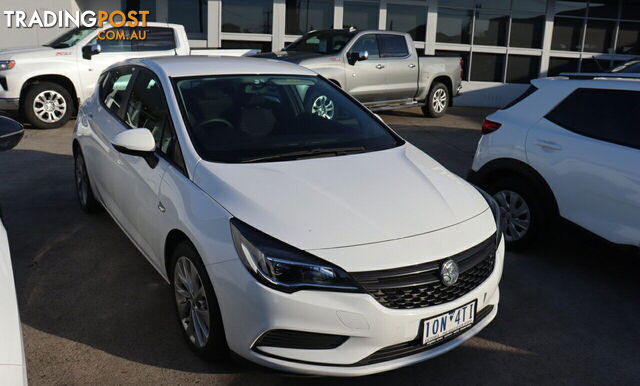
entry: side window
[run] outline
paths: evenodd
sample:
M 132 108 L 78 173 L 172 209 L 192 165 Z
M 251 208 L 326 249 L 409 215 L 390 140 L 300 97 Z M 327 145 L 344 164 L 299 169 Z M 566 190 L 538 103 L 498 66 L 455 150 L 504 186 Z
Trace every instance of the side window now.
M 352 52 L 363 51 L 368 51 L 368 58 L 380 58 L 378 44 L 375 34 L 370 34 L 361 37 L 355 42 L 350 51 Z
M 109 72 L 103 79 L 100 85 L 100 98 L 106 108 L 115 114 L 118 115 L 121 106 L 124 101 L 124 97 L 132 76 L 133 74 L 133 67 L 120 67 Z
M 134 49 L 137 51 L 161 51 L 172 50 L 176 48 L 176 43 L 173 29 L 169 28 L 155 27 L 140 29 L 139 31 L 146 31 L 146 39 L 142 40 L 134 40 Z
M 156 76 L 147 70 L 140 70 L 132 89 L 127 105 L 124 119 L 126 124 L 131 128 L 145 128 L 150 130 L 155 140 L 157 150 L 166 156 L 172 161 L 184 170 L 184 164 L 178 142 L 173 128 L 171 122 L 171 117 L 165 99 L 163 91 Z
M 640 111 L 640 92 L 636 91 L 603 89 L 592 89 L 582 88 L 576 90 L 566 98 L 555 108 L 544 117 L 550 121 L 566 129 L 582 135 L 596 139 L 630 147 L 640 148 L 640 129 L 638 111 Z
M 407 45 L 405 37 L 401 35 L 383 34 L 378 35 L 378 40 L 380 51 L 381 57 L 405 57 L 409 55 L 409 51 Z
M 93 39 L 91 43 L 96 43 L 100 44 L 101 48 L 101 52 L 105 53 L 114 52 L 130 52 L 134 51 L 132 44 L 132 40 L 130 40 L 131 32 L 131 28 L 111 28 L 106 31 L 112 31 L 115 33 L 116 39 Z M 107 36 L 105 31 L 101 36 Z

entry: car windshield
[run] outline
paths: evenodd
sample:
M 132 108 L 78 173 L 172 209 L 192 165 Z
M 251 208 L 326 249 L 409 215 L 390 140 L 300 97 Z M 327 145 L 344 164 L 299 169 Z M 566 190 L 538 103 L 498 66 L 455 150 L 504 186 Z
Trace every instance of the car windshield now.
M 357 104 L 327 81 L 315 76 L 244 75 L 240 76 L 212 76 L 174 79 L 178 100 L 194 146 L 203 159 L 213 162 L 237 163 L 279 161 L 312 157 L 333 156 L 382 150 L 401 145 L 404 141 L 389 130 L 364 108 Z
M 67 48 L 73 46 L 97 29 L 97 28 L 82 27 L 73 29 L 65 33 L 44 46 L 58 49 L 61 48 Z
M 351 39 L 355 34 L 355 32 L 341 31 L 318 31 L 303 36 L 285 48 L 285 51 L 290 51 L 311 52 L 325 54 L 333 54 L 339 52 Z

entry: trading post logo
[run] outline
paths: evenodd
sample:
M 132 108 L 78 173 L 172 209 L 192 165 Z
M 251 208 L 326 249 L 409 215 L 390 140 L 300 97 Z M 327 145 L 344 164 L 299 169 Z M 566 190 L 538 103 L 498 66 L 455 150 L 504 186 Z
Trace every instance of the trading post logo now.
M 76 27 L 81 28 L 101 28 L 106 24 L 116 28 L 99 31 L 97 40 L 146 40 L 147 31 L 135 28 L 146 27 L 149 11 L 142 10 L 125 12 L 118 10 L 110 12 L 104 11 L 35 11 L 30 15 L 23 11 L 11 10 L 4 10 L 3 14 L 5 18 L 7 28 L 51 28 L 55 27 L 62 28 Z

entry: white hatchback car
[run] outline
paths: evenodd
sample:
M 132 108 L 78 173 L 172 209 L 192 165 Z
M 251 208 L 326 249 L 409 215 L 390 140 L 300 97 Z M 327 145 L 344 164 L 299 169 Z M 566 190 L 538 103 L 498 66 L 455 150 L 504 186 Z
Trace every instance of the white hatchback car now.
M 173 286 L 179 323 L 193 351 L 207 358 L 221 358 L 230 349 L 245 358 L 278 369 L 305 373 L 335 375 L 360 375 L 388 370 L 424 360 L 449 350 L 481 331 L 496 316 L 504 253 L 497 203 L 394 134 L 381 120 L 333 84 L 303 67 L 278 61 L 247 58 L 167 57 L 127 61 L 105 71 L 95 93 L 80 109 L 73 140 L 79 202 L 88 212 L 103 206 L 160 274 Z
M 616 244 L 640 247 L 640 77 L 628 79 L 600 75 L 596 78 L 581 74 L 573 76 L 532 80 L 531 89 L 506 107 L 487 117 L 482 128 L 483 133 L 477 149 L 469 179 L 492 194 L 500 205 L 505 223 L 505 238 L 509 243 L 524 245 L 535 239 L 558 215 Z

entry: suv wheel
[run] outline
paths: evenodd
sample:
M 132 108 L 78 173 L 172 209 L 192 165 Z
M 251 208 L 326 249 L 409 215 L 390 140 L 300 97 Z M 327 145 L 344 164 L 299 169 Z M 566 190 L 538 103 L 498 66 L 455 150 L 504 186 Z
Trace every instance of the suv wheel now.
M 438 82 L 433 84 L 426 99 L 425 104 L 422 108 L 423 114 L 428 117 L 437 118 L 441 117 L 446 114 L 449 104 L 449 92 L 447 88 L 444 84 Z
M 525 179 L 513 176 L 500 178 L 488 185 L 486 189 L 496 200 L 500 207 L 504 223 L 504 236 L 507 243 L 513 247 L 523 247 L 529 244 L 539 236 L 540 232 L 549 222 L 551 218 L 550 206 L 538 192 L 534 185 Z
M 61 127 L 70 119 L 74 105 L 71 95 L 64 87 L 56 83 L 48 82 L 42 82 L 31 86 L 25 95 L 25 99 L 22 108 L 25 116 L 29 123 L 38 128 L 43 129 L 49 129 Z

